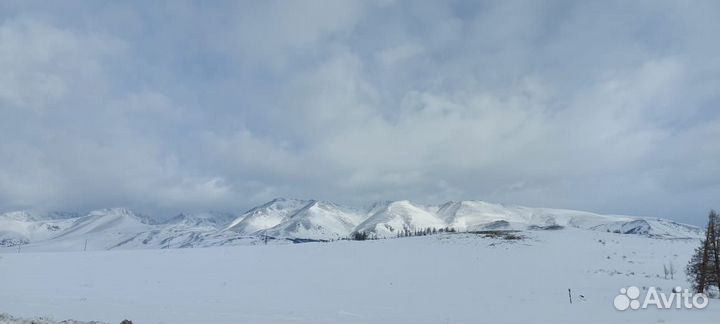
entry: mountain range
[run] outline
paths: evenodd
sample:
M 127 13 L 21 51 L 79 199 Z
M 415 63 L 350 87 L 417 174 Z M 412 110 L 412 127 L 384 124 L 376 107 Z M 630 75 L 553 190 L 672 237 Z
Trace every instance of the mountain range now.
M 353 232 L 362 232 L 377 238 L 394 238 L 401 233 L 429 229 L 452 229 L 460 231 L 511 230 L 556 230 L 568 227 L 587 230 L 640 235 L 662 238 L 701 238 L 702 232 L 698 227 L 658 218 L 598 214 L 574 210 L 509 206 L 479 201 L 453 201 L 438 205 L 420 205 L 406 200 L 377 202 L 366 208 L 349 207 L 325 201 L 277 198 L 237 216 L 231 214 L 214 212 L 198 213 L 184 213 L 163 221 L 123 208 L 111 208 L 92 211 L 84 215 L 66 212 L 37 213 L 26 211 L 14 211 L 0 214 L 0 250 L 15 249 L 46 251 L 205 247 L 225 245 L 246 245 L 338 240 L 349 238 Z

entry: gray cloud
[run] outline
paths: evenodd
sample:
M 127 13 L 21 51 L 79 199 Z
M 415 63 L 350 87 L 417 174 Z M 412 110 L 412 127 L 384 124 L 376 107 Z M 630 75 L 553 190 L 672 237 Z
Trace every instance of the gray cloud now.
M 541 206 L 575 208 L 600 212 L 660 216 L 700 224 L 707 208 L 720 207 L 720 108 L 720 46 L 714 34 L 720 27 L 717 2 L 636 1 L 632 2 L 499 1 L 495 2 L 326 1 L 237 3 L 192 1 L 97 3 L 79 1 L 60 4 L 22 1 L 0 3 L 0 208 L 86 209 L 123 205 L 154 213 L 212 209 L 237 212 L 275 196 L 325 199 L 358 205 L 379 199 L 408 199 L 431 203 L 452 199 L 475 199 Z

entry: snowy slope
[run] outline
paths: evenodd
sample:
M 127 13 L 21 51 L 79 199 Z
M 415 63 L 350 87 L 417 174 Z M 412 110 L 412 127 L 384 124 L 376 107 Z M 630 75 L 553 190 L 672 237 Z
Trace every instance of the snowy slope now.
M 568 228 L 560 231 L 523 231 L 524 240 L 506 240 L 467 233 L 448 234 L 359 242 L 355 241 L 261 246 L 216 247 L 204 249 L 134 250 L 0 254 L 0 311 L 20 317 L 50 316 L 57 319 L 96 320 L 117 323 L 126 318 L 138 323 L 524 323 L 715 323 L 720 316 L 720 303 L 714 299 L 705 310 L 656 310 L 616 311 L 612 300 L 624 286 L 657 287 L 669 292 L 674 286 L 689 287 L 681 271 L 672 278 L 664 278 L 662 265 L 671 263 L 678 269 L 682 269 L 698 244 L 697 240 L 665 239 Z M 568 289 L 572 290 L 574 304 L 568 303 Z
M 93 211 L 86 216 L 75 219 L 71 226 L 61 232 L 56 238 L 61 238 L 86 235 L 108 233 L 119 233 L 124 234 L 129 233 L 133 233 L 144 230 L 149 229 L 149 221 L 130 210 L 125 208 L 112 208 Z
M 69 320 L 65 319 L 61 321 L 56 319 L 44 317 L 18 318 L 4 313 L 0 313 L 0 324 L 103 324 L 105 323 L 94 321 L 85 322 L 81 321 Z
M 414 205 L 405 199 L 404 201 L 391 202 L 380 206 L 374 206 L 371 216 L 356 227 L 355 231 L 362 232 L 373 233 L 380 237 L 390 237 L 396 235 L 398 231 L 432 228 L 441 228 L 446 227 L 446 223 L 429 211 Z
M 22 251 L 70 251 L 93 250 L 182 248 L 230 245 L 242 245 L 265 244 L 258 237 L 241 235 L 235 232 L 223 230 L 237 217 L 230 214 L 213 212 L 197 213 L 183 213 L 159 223 L 148 216 L 138 214 L 126 208 L 113 208 L 93 211 L 84 216 L 69 219 L 33 221 L 25 221 L 16 219 L 38 219 L 34 218 L 13 216 L 11 221 L 0 220 L 0 252 L 9 252 L 16 251 L 16 246 L 22 245 Z M 273 244 L 291 242 L 284 240 L 273 240 Z
M 590 229 L 594 230 L 626 234 L 636 234 L 663 237 L 680 237 L 679 233 L 685 233 L 685 237 L 701 237 L 703 234 L 703 230 L 696 227 L 663 219 L 651 218 L 645 218 L 641 219 L 636 219 L 628 221 L 616 221 L 591 227 Z
M 342 207 L 332 203 L 317 201 L 311 201 L 305 206 L 288 216 L 286 220 L 277 225 L 260 232 L 264 235 L 281 238 L 322 240 L 346 238 L 365 216 L 352 209 Z
M 216 246 L 236 244 L 259 244 L 260 239 L 253 237 L 244 237 L 234 232 L 222 230 L 235 219 L 235 215 L 224 213 L 206 212 L 204 213 L 186 213 L 180 214 L 166 221 L 151 227 L 151 229 L 140 232 L 109 247 L 109 249 L 186 248 Z
M 312 201 L 294 199 L 276 198 L 269 202 L 260 206 L 253 208 L 239 217 L 229 225 L 227 229 L 231 230 L 238 233 L 246 235 L 251 235 L 263 230 L 271 228 L 287 221 L 290 216 L 309 204 Z
M 212 212 L 202 212 L 200 213 L 182 213 L 161 223 L 164 224 L 178 227 L 181 226 L 192 228 L 211 228 L 218 229 L 226 227 L 237 218 L 233 215 L 228 213 Z
M 45 240 L 57 235 L 70 226 L 73 221 L 56 216 L 65 214 L 58 213 L 42 214 L 25 211 L 17 211 L 0 214 L 0 247 L 5 246 L 5 247 L 26 244 L 35 241 Z
M 415 229 L 451 227 L 461 231 L 472 231 L 490 229 L 515 229 L 515 230 L 571 227 L 591 230 L 616 231 L 623 233 L 683 238 L 688 237 L 699 237 L 701 231 L 696 227 L 661 219 L 611 215 L 602 215 L 583 211 L 503 205 L 479 201 L 466 201 L 448 202 L 438 206 L 417 206 L 408 201 L 399 201 L 371 206 L 370 217 L 354 230 L 374 233 L 381 237 L 389 237 L 394 235 L 398 229 Z
M 42 245 L 44 250 L 54 251 L 81 250 L 86 248 L 91 249 L 109 249 L 115 244 L 134 236 L 138 233 L 150 230 L 154 227 L 150 223 L 150 219 L 145 216 L 137 214 L 130 210 L 125 208 L 108 208 L 89 212 L 86 216 L 65 220 L 69 224 L 50 239 L 39 241 L 34 241 L 27 247 L 30 248 L 36 244 Z
M 507 206 L 479 201 L 462 201 L 458 202 L 449 202 L 441 205 L 437 214 L 451 226 L 461 230 L 474 230 L 480 228 L 484 225 L 503 221 L 508 223 L 510 227 L 517 229 L 524 229 L 528 227 L 537 227 L 560 226 L 567 227 L 588 228 L 609 222 L 630 221 L 635 218 L 623 216 L 614 216 L 602 215 L 579 211 L 542 208 L 533 208 L 518 206 Z

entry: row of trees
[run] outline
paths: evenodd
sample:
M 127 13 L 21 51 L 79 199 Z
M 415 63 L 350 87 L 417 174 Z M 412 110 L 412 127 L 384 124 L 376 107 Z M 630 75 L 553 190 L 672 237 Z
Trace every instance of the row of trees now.
M 352 232 L 350 235 L 350 240 L 356 240 L 360 241 L 369 240 L 376 240 L 378 239 L 377 235 L 373 233 L 371 236 L 368 232 L 361 231 L 355 231 L 357 232 Z
M 407 229 L 397 231 L 396 235 L 398 238 L 403 237 L 424 236 L 445 233 L 454 233 L 458 231 L 454 228 L 450 227 L 440 228 L 436 228 L 428 227 L 424 229 L 417 229 L 413 230 Z M 350 240 L 358 240 L 362 241 L 367 240 L 375 240 L 379 239 L 376 233 L 370 233 L 362 231 L 356 231 L 350 234 Z
M 434 228 L 428 227 L 424 229 L 417 229 L 413 231 L 406 229 L 402 231 L 398 231 L 397 236 L 398 238 L 402 237 L 423 236 L 438 234 L 445 233 L 445 232 L 449 233 L 453 233 L 457 232 L 455 228 L 448 227 L 442 228 Z
M 708 217 L 708 225 L 706 230 L 705 237 L 701 242 L 701 244 L 695 251 L 686 269 L 686 272 L 693 287 L 696 292 L 704 292 L 708 294 L 720 288 L 720 217 L 715 210 L 711 210 Z

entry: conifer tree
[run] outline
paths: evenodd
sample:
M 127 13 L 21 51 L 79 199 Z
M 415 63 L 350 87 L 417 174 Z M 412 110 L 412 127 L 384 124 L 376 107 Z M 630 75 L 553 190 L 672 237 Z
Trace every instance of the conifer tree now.
M 716 211 L 711 210 L 708 217 L 708 225 L 706 231 L 704 240 L 701 241 L 701 245 L 696 249 L 689 263 L 686 268 L 686 272 L 695 292 L 707 292 L 711 286 L 720 287 L 720 226 L 719 221 L 720 217 Z

